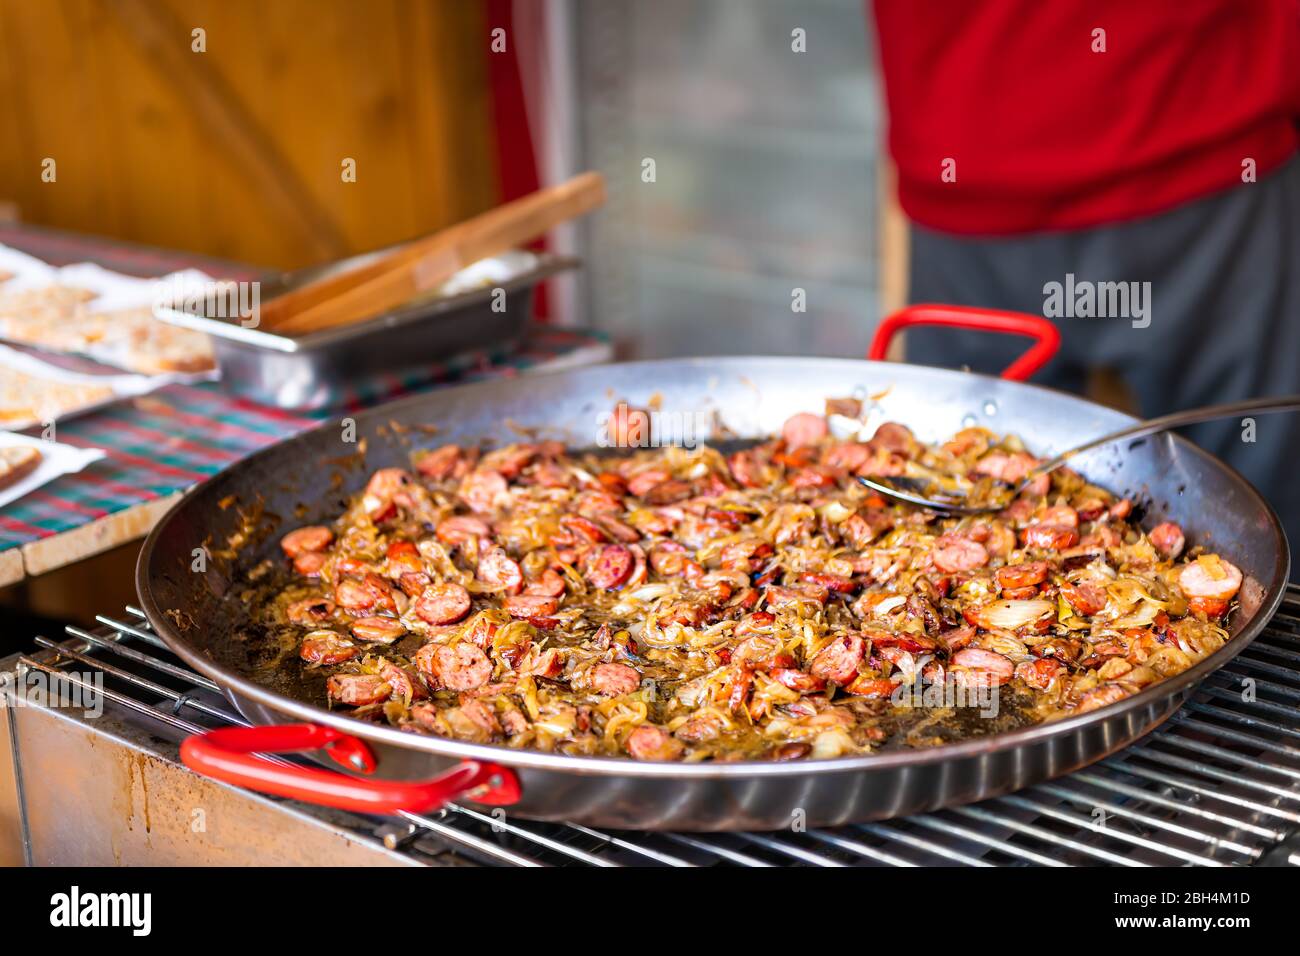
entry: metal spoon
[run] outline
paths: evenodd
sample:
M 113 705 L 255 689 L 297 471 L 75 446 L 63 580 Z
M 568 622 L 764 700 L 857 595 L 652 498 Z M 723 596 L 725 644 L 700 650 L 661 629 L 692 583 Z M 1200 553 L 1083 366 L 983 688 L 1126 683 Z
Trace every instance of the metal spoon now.
M 863 485 L 886 497 L 941 512 L 956 514 L 978 514 L 1001 510 L 1037 477 L 1049 473 L 1080 453 L 1115 442 L 1150 435 L 1177 427 L 1249 413 L 1268 413 L 1300 409 L 1300 394 L 1213 405 L 1179 412 L 1144 421 L 1107 434 L 1070 449 L 1031 470 L 1003 501 L 974 506 L 961 504 L 961 499 L 935 498 L 921 491 L 915 492 L 883 483 L 877 479 L 866 477 L 857 478 Z M 894 480 L 916 485 L 920 479 L 904 478 Z

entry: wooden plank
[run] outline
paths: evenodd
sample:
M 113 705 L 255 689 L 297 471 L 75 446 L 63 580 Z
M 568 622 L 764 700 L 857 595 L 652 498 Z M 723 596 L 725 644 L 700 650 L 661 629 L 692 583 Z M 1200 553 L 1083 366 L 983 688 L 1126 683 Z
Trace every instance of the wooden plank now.
M 143 537 L 180 498 L 184 492 L 178 492 L 170 496 L 156 500 L 106 516 L 70 531 L 26 544 L 21 548 L 23 568 L 27 575 L 37 575 L 106 551 L 114 547 Z
M 283 225 L 298 228 L 300 241 L 314 254 L 328 259 L 345 256 L 350 246 L 329 214 L 301 184 L 273 141 L 245 109 L 202 55 L 195 55 L 184 41 L 189 32 L 163 7 L 148 0 L 118 0 L 109 7 L 143 56 L 171 78 L 175 89 L 195 110 L 195 119 L 222 148 L 217 152 L 248 174 L 259 187 L 259 191 Z
M 125 7 L 113 0 L 0 0 L 0 199 L 14 201 L 26 221 L 286 269 L 387 245 L 443 227 L 491 206 L 497 199 L 487 66 L 488 38 L 481 3 L 316 0 L 131 0 Z M 260 135 L 278 158 L 287 179 L 259 174 L 246 157 L 248 138 Z M 212 114 L 195 86 L 221 90 L 241 120 L 232 130 L 228 114 Z M 58 161 L 57 183 L 41 182 L 41 161 L 48 156 Z M 356 158 L 359 178 L 347 184 L 340 177 L 342 158 Z M 317 214 L 288 208 L 283 181 Z M 207 51 L 191 51 L 191 30 L 206 29 Z M 119 20 L 145 16 L 144 34 Z
M 16 547 L 0 552 L 0 588 L 20 582 L 25 575 L 23 559 L 20 547 Z

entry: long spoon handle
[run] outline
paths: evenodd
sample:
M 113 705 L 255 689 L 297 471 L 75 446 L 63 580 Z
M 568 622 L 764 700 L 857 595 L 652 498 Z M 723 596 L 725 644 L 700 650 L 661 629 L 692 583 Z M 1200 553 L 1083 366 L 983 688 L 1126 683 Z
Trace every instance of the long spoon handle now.
M 1252 413 L 1269 413 L 1293 410 L 1300 410 L 1300 394 L 1247 400 L 1202 407 L 1150 419 L 1107 434 L 1070 449 L 1034 469 L 1030 477 L 1053 471 L 1078 454 L 1111 443 L 1140 437 L 1187 425 Z

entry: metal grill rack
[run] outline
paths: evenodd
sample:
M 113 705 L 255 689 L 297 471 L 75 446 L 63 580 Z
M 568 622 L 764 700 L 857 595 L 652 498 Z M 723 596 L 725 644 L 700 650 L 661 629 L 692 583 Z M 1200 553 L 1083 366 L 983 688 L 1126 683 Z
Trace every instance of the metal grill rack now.
M 1176 716 L 1144 740 L 1083 771 L 1002 798 L 905 819 L 807 832 L 692 834 L 597 831 L 587 827 L 493 818 L 473 808 L 453 806 L 431 815 L 404 814 L 401 819 L 347 818 L 354 831 L 424 863 L 466 862 L 530 866 L 571 865 L 765 866 L 924 865 L 1012 866 L 1113 865 L 1300 865 L 1294 833 L 1300 832 L 1300 588 L 1290 586 L 1281 610 L 1262 635 L 1240 656 L 1210 677 Z M 19 665 L 49 672 L 99 670 L 104 676 L 104 696 L 147 724 L 153 735 L 174 745 L 185 736 L 211 727 L 244 723 L 212 682 L 180 663 L 150 630 L 139 609 L 127 607 L 126 619 L 99 616 L 103 628 L 93 632 L 68 627 L 69 641 L 36 640 L 44 650 L 21 657 Z

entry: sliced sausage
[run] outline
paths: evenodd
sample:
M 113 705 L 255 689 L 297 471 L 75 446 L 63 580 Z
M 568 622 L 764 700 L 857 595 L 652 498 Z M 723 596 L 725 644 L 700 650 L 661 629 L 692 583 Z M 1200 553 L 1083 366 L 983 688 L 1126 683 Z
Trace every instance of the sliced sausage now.
M 438 644 L 433 652 L 432 667 L 434 675 L 442 686 L 453 691 L 467 691 L 476 689 L 488 681 L 492 675 L 493 665 L 484 652 L 473 644 L 463 641 L 452 647 Z
M 1238 568 L 1225 560 L 1219 559 L 1218 564 L 1223 577 L 1216 577 L 1199 560 L 1189 563 L 1179 572 L 1178 581 L 1179 587 L 1189 599 L 1210 602 L 1209 608 L 1213 609 L 1221 602 L 1225 606 L 1209 616 L 1216 616 L 1226 609 L 1226 603 L 1236 595 L 1242 584 L 1242 573 Z M 1200 609 L 1209 611 L 1203 603 Z
M 477 578 L 492 589 L 505 591 L 509 593 L 517 593 L 523 587 L 523 574 L 519 565 L 502 548 L 492 548 L 481 556 L 476 569 Z
M 521 671 L 521 676 L 531 676 L 552 679 L 558 678 L 564 672 L 564 657 L 557 648 L 548 648 L 543 651 Z
M 1043 550 L 1063 551 L 1079 543 L 1079 535 L 1076 529 L 1072 527 L 1061 525 L 1035 524 L 1024 529 L 1020 534 L 1025 547 Z
M 536 445 L 511 445 L 491 451 L 484 455 L 479 464 L 481 469 L 498 472 L 507 479 L 514 479 L 538 456 L 539 450 Z
M 309 552 L 322 552 L 334 541 L 334 534 L 329 528 L 322 526 L 306 526 L 290 532 L 283 537 L 280 542 L 281 547 L 287 556 L 294 558 Z
M 412 503 L 410 492 L 415 483 L 411 475 L 402 468 L 385 468 L 375 472 L 368 482 L 362 500 L 362 505 L 368 516 L 377 521 L 389 516 L 397 506 L 407 507 Z
M 793 668 L 777 668 L 769 671 L 769 676 L 787 688 L 802 693 L 816 692 L 824 689 L 826 681 L 809 673 Z
M 1046 508 L 1037 516 L 1037 523 L 1074 528 L 1078 528 L 1079 516 L 1074 508 L 1064 505 L 1059 505 Z
M 829 593 L 826 588 L 818 584 L 804 582 L 792 587 L 772 585 L 765 589 L 764 594 L 768 608 L 780 608 L 796 604 L 807 603 L 825 604 L 829 597 Z
M 293 566 L 298 573 L 306 577 L 313 578 L 320 576 L 328 559 L 328 554 L 320 552 L 304 552 L 293 559 Z
M 459 584 L 447 582 L 432 584 L 426 587 L 415 602 L 414 609 L 415 614 L 429 624 L 438 625 L 452 624 L 460 620 L 469 612 L 472 602 L 468 591 Z
M 305 599 L 291 603 L 286 608 L 286 615 L 289 621 L 296 624 L 304 625 L 321 622 L 332 616 L 337 606 L 333 601 L 323 597 Z
M 642 497 L 659 485 L 671 479 L 671 473 L 660 469 L 648 469 L 639 472 L 628 479 L 627 484 L 627 492 L 634 497 Z
M 1151 542 L 1164 558 L 1175 559 L 1181 554 L 1185 546 L 1185 537 L 1180 526 L 1172 522 L 1165 522 L 1158 525 L 1151 530 L 1148 536 Z
M 502 606 L 511 616 L 522 619 L 545 618 L 557 611 L 559 602 L 556 598 L 539 595 L 522 594 L 509 596 L 503 599 Z
M 386 573 L 391 577 L 399 577 L 405 573 L 422 573 L 424 569 L 423 560 L 414 542 L 407 540 L 397 540 L 391 542 L 386 549 L 387 567 Z
M 643 724 L 635 729 L 626 740 L 625 747 L 629 754 L 640 760 L 670 761 L 680 759 L 685 749 L 682 743 L 659 728 L 649 724 Z
M 885 449 L 891 452 L 905 455 L 909 454 L 916 444 L 914 433 L 906 426 L 895 422 L 885 422 L 880 425 L 869 442 L 872 446 Z
M 502 727 L 492 710 L 479 700 L 470 700 L 460 706 L 459 713 L 482 732 L 486 737 L 493 737 L 502 734 Z
M 1105 608 L 1108 600 L 1108 595 L 1104 587 L 1090 582 L 1071 583 L 1067 582 L 1061 585 L 1061 593 L 1076 612 L 1084 616 L 1090 616 L 1098 613 Z
M 873 678 L 864 674 L 858 676 L 848 683 L 844 688 L 847 693 L 857 696 L 872 698 L 882 698 L 891 696 L 895 690 L 900 686 L 901 682 L 885 678 Z
M 856 676 L 858 667 L 864 656 L 864 643 L 861 635 L 846 633 L 835 639 L 814 657 L 808 669 L 812 676 L 844 685 Z
M 998 686 L 1009 682 L 1014 674 L 1015 666 L 1011 660 L 1003 655 L 980 648 L 966 647 L 952 656 L 953 667 L 965 669 L 951 671 L 952 677 L 960 683 L 989 686 Z
M 506 478 L 499 472 L 493 470 L 477 469 L 464 477 L 458 491 L 460 497 L 468 504 L 472 511 L 483 513 L 492 511 L 508 493 L 508 484 Z
M 1064 666 L 1058 661 L 1049 657 L 1044 657 L 1036 660 L 1023 662 L 1017 665 L 1014 672 L 1015 676 L 1030 686 L 1038 690 L 1047 690 L 1050 686 L 1065 670 Z
M 631 666 L 618 663 L 605 663 L 594 666 L 587 677 L 593 691 L 605 697 L 616 697 L 635 692 L 640 686 L 640 674 Z
M 343 580 L 336 586 L 334 599 L 338 605 L 352 612 L 368 610 L 386 610 L 396 612 L 396 607 L 391 590 L 384 580 L 373 574 L 367 574 L 363 581 Z
M 580 515 L 569 514 L 560 518 L 560 526 L 566 530 L 592 543 L 602 543 L 608 540 L 609 536 L 602 527 L 590 519 Z
M 735 481 L 743 488 L 756 488 L 763 486 L 762 472 L 753 450 L 743 450 L 733 453 L 727 460 L 728 468 Z
M 525 585 L 524 593 L 531 595 L 558 598 L 565 594 L 566 583 L 563 577 L 555 571 L 548 568 L 537 578 L 530 581 Z
M 392 688 L 391 695 L 407 702 L 427 696 L 422 686 L 412 678 L 411 674 L 405 669 L 391 662 L 385 661 L 380 668 L 380 675 Z
M 936 540 L 932 558 L 935 567 L 946 573 L 974 570 L 987 564 L 989 556 L 985 547 L 977 542 L 954 535 L 943 535 Z
M 438 524 L 435 533 L 438 540 L 450 546 L 456 546 L 465 544 L 472 540 L 490 537 L 490 527 L 482 520 L 468 516 L 453 516 L 442 521 Z
M 797 413 L 785 421 L 782 430 L 782 436 L 787 446 L 792 449 L 816 444 L 828 435 L 829 430 L 825 417 L 812 413 Z
M 406 633 L 405 627 L 398 621 L 392 618 L 376 616 L 357 618 L 351 624 L 351 631 L 357 639 L 370 643 L 390 644 Z
M 836 593 L 850 593 L 858 589 L 858 585 L 849 577 L 824 573 L 806 572 L 800 575 L 801 580 Z
M 1085 692 L 1080 699 L 1076 709 L 1079 713 L 1088 712 L 1118 701 L 1126 697 L 1129 693 L 1125 688 L 1113 683 L 1099 685 Z
M 584 578 L 595 587 L 605 589 L 614 589 L 623 585 L 631 575 L 635 561 L 631 552 L 623 545 L 612 544 L 593 550 L 585 561 Z
M 392 692 L 392 686 L 380 675 L 332 675 L 327 682 L 327 693 L 330 699 L 343 704 L 353 706 L 361 706 L 377 703 L 388 699 Z
M 303 639 L 300 649 L 300 656 L 302 660 L 311 664 L 330 665 L 341 663 L 357 655 L 358 650 L 354 644 L 334 631 L 324 630 L 310 633 Z
M 432 480 L 440 480 L 451 477 L 462 458 L 462 449 L 456 445 L 445 445 L 438 448 L 417 453 L 414 462 L 416 470 L 422 475 Z
M 1049 567 L 1047 562 L 1037 561 L 1003 567 L 997 570 L 996 577 L 1001 588 L 1018 589 L 1036 586 L 1046 580 Z

